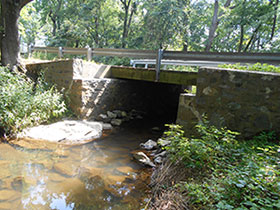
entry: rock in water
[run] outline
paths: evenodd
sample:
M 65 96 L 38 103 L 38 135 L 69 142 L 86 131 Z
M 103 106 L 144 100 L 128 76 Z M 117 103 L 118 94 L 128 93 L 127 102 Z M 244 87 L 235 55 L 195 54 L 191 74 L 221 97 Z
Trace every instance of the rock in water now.
M 120 119 L 113 119 L 111 122 L 112 125 L 119 126 L 122 124 L 122 120 Z
M 138 153 L 134 153 L 133 156 L 136 160 L 143 164 L 151 167 L 155 167 L 155 165 L 145 153 L 141 152 L 136 152 Z
M 72 145 L 73 144 L 79 144 L 86 143 L 90 141 L 102 137 L 102 123 L 89 121 L 82 121 L 66 120 L 62 121 L 48 125 L 42 125 L 24 130 L 23 132 L 18 135 L 18 138 L 27 138 L 37 140 L 43 140 L 51 142 L 63 143 Z
M 163 147 L 170 145 L 171 141 L 168 140 L 164 140 L 160 138 L 161 139 L 158 139 L 157 143 Z
M 151 140 L 149 140 L 145 143 L 141 143 L 140 145 L 143 149 L 150 150 L 151 150 L 157 147 L 157 143 L 154 141 L 150 139 Z
M 154 127 L 153 126 L 152 131 L 159 132 L 160 130 L 160 128 L 158 127 Z
M 155 158 L 160 157 L 165 157 L 167 155 L 167 151 L 162 151 L 162 152 L 155 155 Z
M 105 114 L 100 114 L 97 119 L 98 120 L 102 121 L 103 122 L 109 121 L 109 117 Z
M 113 113 L 114 112 L 107 111 L 107 114 L 109 118 L 113 119 L 117 118 L 117 114 Z
M 102 123 L 103 129 L 104 130 L 112 130 L 113 128 L 111 124 L 109 123 Z
M 163 162 L 162 157 L 159 156 L 155 158 L 154 161 L 155 163 L 160 164 Z

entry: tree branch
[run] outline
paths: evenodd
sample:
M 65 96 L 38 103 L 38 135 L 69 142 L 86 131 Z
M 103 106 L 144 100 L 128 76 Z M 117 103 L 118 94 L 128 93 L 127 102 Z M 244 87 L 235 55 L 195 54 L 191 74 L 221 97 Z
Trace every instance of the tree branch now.
M 274 6 L 274 11 L 275 11 L 273 20 L 273 24 L 270 38 L 270 42 L 273 38 L 275 33 L 276 25 L 277 17 L 277 13 L 279 2 L 279 0 L 276 0 L 276 2 Z
M 20 3 L 20 9 L 21 9 L 27 4 L 32 1 L 34 0 L 21 0 Z

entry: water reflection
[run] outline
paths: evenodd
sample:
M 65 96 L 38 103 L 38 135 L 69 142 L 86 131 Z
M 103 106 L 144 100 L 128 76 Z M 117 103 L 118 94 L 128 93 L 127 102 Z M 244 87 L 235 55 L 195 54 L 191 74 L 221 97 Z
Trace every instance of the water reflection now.
M 150 172 L 140 166 L 131 160 L 130 151 L 137 149 L 140 142 L 151 137 L 151 134 L 145 133 L 139 133 L 134 130 L 120 132 L 91 143 L 84 145 L 72 147 L 57 145 L 53 147 L 42 149 L 34 148 L 25 149 L 22 147 L 17 147 L 2 143 L 0 147 L 0 209 L 46 209 L 67 210 L 78 209 L 82 210 L 91 209 L 112 209 L 116 210 L 121 209 L 140 209 L 145 203 L 144 199 L 146 198 L 149 190 L 148 185 Z

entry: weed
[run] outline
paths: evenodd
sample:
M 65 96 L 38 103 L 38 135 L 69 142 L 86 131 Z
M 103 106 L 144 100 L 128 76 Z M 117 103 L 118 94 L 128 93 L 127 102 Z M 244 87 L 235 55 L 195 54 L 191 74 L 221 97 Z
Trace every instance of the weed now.
M 12 72 L 11 72 L 6 68 L 1 68 L 0 71 L 0 127 L 4 129 L 5 133 L 15 133 L 29 126 L 37 125 L 43 122 L 46 122 L 65 113 L 66 109 L 62 94 L 57 91 L 55 87 L 51 86 L 44 82 L 43 78 L 39 78 L 36 85 L 32 81 L 28 80 L 22 75 Z
M 239 134 L 224 128 L 218 129 L 211 125 L 205 120 L 204 123 L 197 126 L 198 132 L 202 135 L 198 138 L 188 138 L 184 137 L 180 126 L 176 125 L 169 125 L 169 130 L 165 133 L 168 139 L 171 140 L 171 145 L 165 148 L 170 152 L 172 160 L 179 161 L 183 163 L 187 168 L 191 170 L 182 181 L 177 183 L 173 187 L 181 191 L 181 193 L 187 197 L 190 209 L 267 209 L 280 209 L 280 172 L 279 168 L 280 156 L 280 149 L 279 144 L 271 141 L 276 138 L 273 132 L 261 134 L 250 141 L 236 141 L 235 136 Z M 197 176 L 198 172 L 201 176 Z

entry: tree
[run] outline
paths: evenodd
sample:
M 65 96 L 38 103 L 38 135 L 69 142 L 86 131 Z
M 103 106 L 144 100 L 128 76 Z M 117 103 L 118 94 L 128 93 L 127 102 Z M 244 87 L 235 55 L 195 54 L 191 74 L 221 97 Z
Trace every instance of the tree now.
M 36 34 L 37 28 L 44 33 L 45 44 L 49 46 L 115 48 L 154 49 L 162 48 L 173 50 L 198 51 L 208 50 L 225 52 L 264 51 L 280 51 L 280 41 L 279 0 L 195 0 L 81 0 L 35 0 L 33 5 L 35 10 L 21 11 L 22 20 L 21 37 L 27 43 L 31 43 Z
M 32 45 L 34 46 L 36 38 L 38 38 L 41 34 L 41 26 L 39 21 L 40 17 L 35 8 L 34 5 L 35 2 L 31 2 L 22 9 L 21 12 L 19 23 L 20 39 L 20 41 L 26 44 L 27 44 L 28 47 Z
M 210 26 L 208 40 L 206 46 L 205 51 L 209 51 L 211 48 L 215 35 L 215 33 L 218 27 L 220 20 L 221 17 L 224 13 L 222 10 L 219 14 L 219 0 L 215 0 L 214 7 L 214 12 L 213 14 L 211 28 Z M 230 5 L 232 0 L 227 0 L 224 6 L 224 8 L 228 8 Z
M 20 62 L 20 54 L 19 56 L 20 49 L 19 32 L 18 27 L 18 23 L 21 9 L 28 3 L 32 1 L 33 0 L 2 0 L 1 3 L 1 22 L 2 26 L 1 27 L 3 31 L 2 30 L 1 39 L 1 59 L 2 65 L 7 66 L 8 64 L 11 68 L 12 67 L 19 64 Z
M 137 6 L 136 2 L 133 2 L 133 0 L 120 0 L 121 4 L 122 2 L 123 8 L 125 13 L 124 14 L 123 26 L 122 43 L 122 48 L 125 48 L 126 44 L 126 39 L 128 35 L 131 24 L 132 18 L 133 16 L 136 12 Z M 130 14 L 129 12 L 130 10 Z

